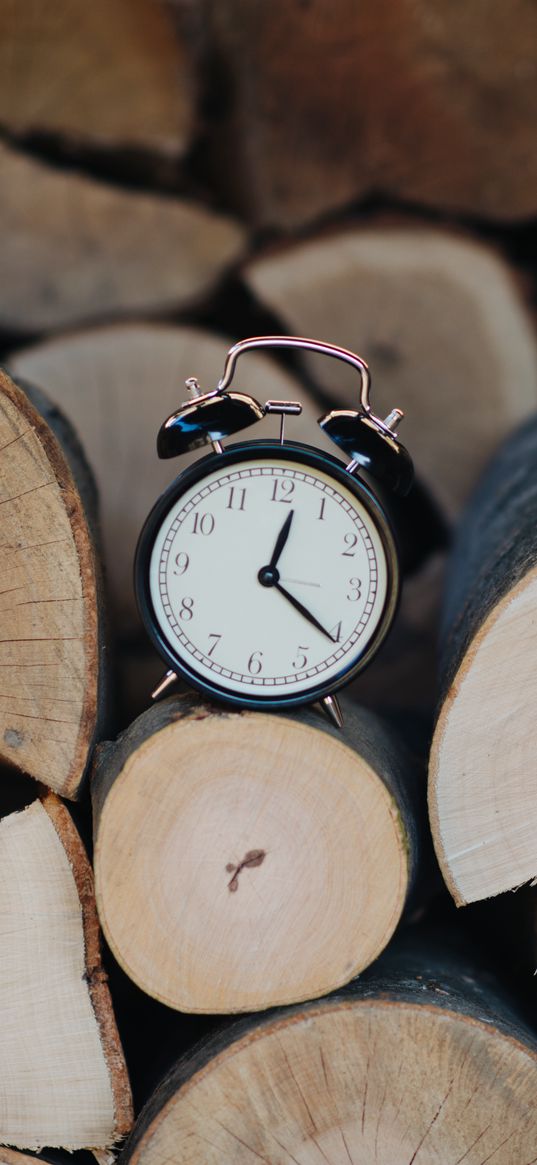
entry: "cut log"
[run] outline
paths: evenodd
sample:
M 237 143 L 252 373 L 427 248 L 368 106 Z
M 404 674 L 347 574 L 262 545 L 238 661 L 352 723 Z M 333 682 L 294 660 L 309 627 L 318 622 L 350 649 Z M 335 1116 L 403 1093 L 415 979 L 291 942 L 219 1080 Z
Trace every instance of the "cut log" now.
M 458 905 L 501 893 L 537 877 L 535 838 L 537 827 L 537 802 L 534 789 L 537 620 L 537 420 L 535 416 L 505 444 L 487 470 L 465 514 L 455 547 L 446 598 L 442 676 L 442 699 L 432 749 L 430 768 L 430 807 L 434 839 L 443 875 Z
M 490 1160 L 506 1165 L 531 1165 L 537 1158 L 537 1119 L 533 1099 L 537 1082 L 537 1043 L 533 1030 L 516 1013 L 504 990 L 462 957 L 446 956 L 435 937 L 429 952 L 400 950 L 396 943 L 362 979 L 340 995 L 300 1008 L 274 1014 L 260 1023 L 250 1018 L 224 1031 L 176 1066 L 146 1106 L 120 1159 L 122 1165 L 219 1165 L 224 1161 L 243 1165 L 261 1159 L 266 1165 L 377 1162 L 381 1165 L 457 1165 L 483 1165 Z
M 89 471 L 76 437 L 58 411 L 45 401 L 42 393 L 32 394 L 36 403 L 4 373 L 0 372 L 0 486 L 2 567 L 1 571 L 0 652 L 2 691 L 0 698 L 0 758 L 68 797 L 76 797 L 85 772 L 92 746 L 99 735 L 103 710 L 103 634 L 98 567 L 92 533 L 95 499 Z
M 330 727 L 322 714 L 308 709 L 290 717 L 258 713 L 228 713 L 187 698 L 168 700 L 144 713 L 117 742 L 100 748 L 93 784 L 96 890 L 99 914 L 108 943 L 122 968 L 148 995 L 184 1012 L 240 1012 L 317 996 L 349 980 L 378 955 L 394 932 L 416 878 L 419 844 L 419 769 L 390 730 L 373 716 L 345 703 L 344 734 Z
M 0 326 L 25 333 L 59 328 L 83 320 L 185 307 L 197 301 L 212 288 L 222 273 L 237 257 L 245 240 L 242 230 L 232 220 L 192 203 L 114 188 L 71 172 L 62 172 L 1 145 L 0 150 L 0 221 L 3 225 L 3 276 L 0 286 Z
M 44 1145 L 68 1148 L 107 1148 L 123 1137 L 132 1125 L 130 1089 L 99 950 L 99 932 L 94 900 L 92 873 L 81 842 L 67 810 L 52 793 L 0 821 L 0 926 L 5 939 L 2 949 L 3 969 L 0 979 L 1 1011 L 3 1018 L 0 1052 L 0 1140 L 21 1149 L 38 1150 Z
M 58 135 L 78 145 L 130 148 L 180 157 L 189 145 L 193 124 L 193 80 L 189 54 L 166 4 L 143 0 L 115 0 L 113 6 L 102 0 L 87 5 L 81 0 L 59 0 L 53 5 L 28 5 L 16 11 L 11 0 L 2 0 L 0 7 L 0 126 L 13 135 L 41 134 Z
M 269 5 L 253 5 L 247 0 L 208 0 L 208 37 L 222 83 L 218 118 L 213 127 L 215 174 L 233 199 L 256 223 L 292 228 L 377 192 L 419 203 L 508 221 L 533 216 L 537 209 L 537 153 L 533 147 L 537 81 L 532 50 L 537 37 L 536 8 L 522 0 L 507 7 L 498 0 L 486 5 L 446 5 L 440 0 L 373 0 L 357 5 L 351 0 L 339 0 L 336 10 L 330 0 L 304 5 L 278 0 Z
M 15 373 L 43 387 L 65 412 L 83 437 L 99 486 L 107 574 L 115 609 L 115 624 L 122 632 L 140 628 L 131 582 L 134 551 L 143 522 L 160 492 L 190 461 L 203 455 L 203 450 L 170 463 L 156 458 L 156 434 L 162 422 L 187 395 L 184 379 L 195 374 L 204 389 L 213 389 L 222 375 L 225 357 L 232 341 L 216 337 L 204 330 L 155 324 L 131 324 L 90 330 L 45 342 L 12 355 L 9 362 Z M 303 403 L 303 416 L 287 420 L 287 434 L 335 452 L 335 446 L 324 436 L 315 421 L 321 411 L 297 380 L 285 373 L 269 358 L 254 354 L 247 357 L 237 376 L 237 383 L 261 401 L 272 398 L 297 399 Z M 272 437 L 278 433 L 279 417 L 268 418 L 255 431 L 255 436 Z
M 313 335 L 360 352 L 372 368 L 374 411 L 383 417 L 396 405 L 405 409 L 404 440 L 414 458 L 417 471 L 450 518 L 457 514 L 496 445 L 515 425 L 537 407 L 537 347 L 531 323 L 507 266 L 493 250 L 445 232 L 422 227 L 387 227 L 348 229 L 285 248 L 251 262 L 245 269 L 246 284 L 283 322 L 284 329 L 306 335 Z M 358 403 L 357 383 L 343 367 L 309 356 L 307 366 L 318 384 L 341 404 Z

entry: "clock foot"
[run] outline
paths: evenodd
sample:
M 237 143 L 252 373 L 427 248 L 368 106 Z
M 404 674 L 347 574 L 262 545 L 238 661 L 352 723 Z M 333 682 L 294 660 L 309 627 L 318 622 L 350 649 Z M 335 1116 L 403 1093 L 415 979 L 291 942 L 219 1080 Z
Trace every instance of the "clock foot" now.
M 171 670 L 168 670 L 155 689 L 151 692 L 151 699 L 156 700 L 171 686 L 179 680 L 176 673 Z
M 329 719 L 338 729 L 342 729 L 344 722 L 339 702 L 336 696 L 330 695 L 323 698 L 320 702 L 321 707 L 323 708 Z

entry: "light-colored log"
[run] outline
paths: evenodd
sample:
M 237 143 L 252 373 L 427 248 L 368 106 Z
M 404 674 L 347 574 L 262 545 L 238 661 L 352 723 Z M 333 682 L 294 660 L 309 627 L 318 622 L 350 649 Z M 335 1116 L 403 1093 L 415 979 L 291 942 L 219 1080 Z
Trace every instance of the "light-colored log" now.
M 0 1047 L 0 1140 L 14 1147 L 39 1151 L 43 1145 L 67 1148 L 107 1148 L 126 1135 L 133 1120 L 128 1078 L 100 957 L 98 924 L 94 901 L 92 871 L 68 811 L 52 793 L 27 808 L 0 820 L 0 927 L 3 937 L 0 982 L 0 1009 L 3 1017 Z
M 534 62 L 537 21 L 536 9 L 524 0 L 492 0 L 484 8 L 477 4 L 447 5 L 441 0 L 339 0 L 337 7 L 329 0 L 304 5 L 275 0 L 269 5 L 256 5 L 247 0 L 209 0 L 205 31 L 222 76 L 233 81 L 221 94 L 223 103 L 212 134 L 216 177 L 256 223 L 294 228 L 369 195 L 397 196 L 410 202 L 507 221 L 531 217 L 537 210 L 537 154 L 534 143 L 537 73 Z
M 250 1018 L 209 1041 L 177 1065 L 143 1111 L 121 1159 L 121 1165 L 249 1165 L 258 1159 L 268 1165 L 441 1165 L 532 1165 L 537 1156 L 537 1120 L 533 1100 L 537 1079 L 537 1045 L 534 1032 L 511 1008 L 504 992 L 473 969 L 464 955 L 450 964 L 446 960 L 435 935 L 428 951 L 401 958 L 396 945 L 347 992 L 311 1005 L 273 1014 L 258 1024 Z
M 132 586 L 132 565 L 137 538 L 148 513 L 160 493 L 186 465 L 204 455 L 204 450 L 172 461 L 159 461 L 156 452 L 156 435 L 163 420 L 186 398 L 185 378 L 195 375 L 204 389 L 213 389 L 222 375 L 225 356 L 232 342 L 200 329 L 154 324 L 132 324 L 93 329 L 48 341 L 10 356 L 9 363 L 16 374 L 42 386 L 65 412 L 82 436 L 99 486 L 106 569 L 115 608 L 115 626 L 124 631 L 139 627 Z M 272 359 L 255 354 L 246 356 L 236 375 L 236 385 L 263 402 L 270 398 L 299 399 L 305 408 L 301 417 L 287 420 L 286 432 L 290 437 L 336 451 L 315 422 L 322 411 L 296 379 L 282 371 Z M 233 441 L 278 435 L 279 417 L 268 417 L 261 425 L 232 437 Z
M 102 746 L 93 780 L 96 892 L 99 915 L 108 942 L 122 968 L 148 995 L 184 1012 L 241 1012 L 318 996 L 349 980 L 374 959 L 392 936 L 413 885 L 419 862 L 419 773 L 396 736 L 378 719 L 345 702 L 343 733 L 331 728 L 323 714 L 308 709 L 290 717 L 256 713 L 229 713 L 185 697 L 167 700 L 142 715 L 115 745 Z
M 535 722 L 537 627 L 537 537 L 535 521 L 537 502 L 537 420 L 535 416 L 504 445 L 485 474 L 465 514 L 454 549 L 446 596 L 440 708 L 431 753 L 429 786 L 431 820 L 436 848 L 443 874 L 456 903 L 461 904 L 503 893 L 537 877 L 537 799 L 535 795 Z
M 437 230 L 412 226 L 349 228 L 277 250 L 250 262 L 245 271 L 246 284 L 282 321 L 285 330 L 316 336 L 359 352 L 369 362 L 372 374 L 374 410 L 384 417 L 396 404 L 407 412 L 400 435 L 414 457 L 417 471 L 450 518 L 457 514 L 498 442 L 537 406 L 537 348 L 532 324 L 508 268 L 496 252 L 473 241 Z M 338 402 L 358 404 L 357 383 L 347 369 L 308 355 L 308 368 L 317 383 Z
M 1 1165 L 35 1165 L 35 1156 L 28 1154 L 2 1146 L 0 1146 L 0 1159 Z
M 94 499 L 87 465 L 72 433 L 57 411 L 49 407 L 41 393 L 36 399 L 40 412 L 26 393 L 0 371 L 0 508 L 1 512 L 0 621 L 0 757 L 70 798 L 76 797 L 100 723 L 102 712 L 103 657 L 99 573 L 92 533 Z M 55 428 L 62 442 L 61 446 L 50 426 Z
M 2 279 L 0 283 L 0 325 L 22 333 L 50 330 L 85 320 L 181 308 L 194 303 L 210 291 L 226 268 L 237 259 L 245 240 L 241 228 L 230 219 L 190 202 L 122 189 L 70 172 L 60 171 L 4 146 L 0 146 L 0 224 L 2 231 Z
M 58 135 L 77 145 L 138 149 L 174 156 L 183 154 L 189 144 L 195 116 L 192 69 L 189 52 L 166 3 L 143 0 L 95 0 L 89 5 L 80 0 L 55 0 L 54 5 L 40 4 L 17 5 L 11 0 L 2 0 L 0 7 L 0 124 L 13 135 L 36 134 Z

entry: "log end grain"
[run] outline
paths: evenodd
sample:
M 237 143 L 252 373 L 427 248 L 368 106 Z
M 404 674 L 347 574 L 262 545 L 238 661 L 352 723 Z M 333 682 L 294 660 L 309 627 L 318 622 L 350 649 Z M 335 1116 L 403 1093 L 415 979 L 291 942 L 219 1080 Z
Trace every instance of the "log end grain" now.
M 534 785 L 537 624 L 537 541 L 535 523 L 537 496 L 537 419 L 535 415 L 503 444 L 484 474 L 462 519 L 453 551 L 444 607 L 440 710 L 434 736 L 430 762 L 429 795 L 433 835 L 444 877 L 456 901 L 460 904 L 486 898 L 517 887 L 537 876 L 535 845 L 537 810 Z
M 194 82 L 191 61 L 179 24 L 165 4 L 155 4 L 148 0 L 118 0 L 111 6 L 104 0 L 83 6 L 76 0 L 60 0 L 52 11 L 45 6 L 27 7 L 14 17 L 9 2 L 0 5 L 0 124 L 13 135 L 46 134 L 80 147 L 144 150 L 153 155 L 181 156 L 189 146 L 194 124 Z
M 170 1075 L 143 1113 L 122 1158 L 122 1165 L 213 1165 L 223 1161 L 246 1162 L 259 1159 L 271 1165 L 287 1162 L 378 1163 L 459 1162 L 480 1165 L 496 1157 L 504 1165 L 530 1165 L 537 1153 L 537 1124 L 533 1102 L 537 1068 L 536 1044 L 497 1031 L 490 1020 L 452 1010 L 440 983 L 414 982 L 415 1000 L 402 997 L 402 991 L 373 988 L 371 997 L 336 999 L 278 1016 L 222 1045 L 217 1043 Z
M 4 969 L 1 979 L 3 1024 L 0 1138 L 9 1144 L 34 1151 L 45 1145 L 72 1149 L 109 1147 L 126 1135 L 133 1121 L 129 1083 L 101 961 L 91 868 L 68 811 L 53 793 L 0 821 L 0 863 L 2 932 L 10 937 L 3 951 Z
M 354 748 L 320 724 L 263 714 L 230 714 L 189 701 L 169 700 L 141 717 L 116 746 L 104 746 L 94 780 L 96 893 L 100 918 L 108 942 L 124 970 L 143 990 L 168 1005 L 186 1012 L 231 1012 L 253 1010 L 318 996 L 352 979 L 379 954 L 394 931 L 405 904 L 413 874 L 414 847 L 405 809 L 380 775 L 389 763 L 390 750 L 380 748 L 377 772 L 356 743 Z
M 140 628 L 132 585 L 132 564 L 139 531 L 158 495 L 193 458 L 186 455 L 172 463 L 157 459 L 155 442 L 158 428 L 185 396 L 184 379 L 195 374 L 206 392 L 214 388 L 222 374 L 226 354 L 233 341 L 199 328 L 151 323 L 129 323 L 88 329 L 52 339 L 12 354 L 9 363 L 15 374 L 41 386 L 61 408 L 82 435 L 99 486 L 105 560 L 116 625 L 121 633 Z M 240 383 L 258 399 L 298 399 L 304 404 L 301 418 L 290 418 L 286 431 L 296 439 L 332 450 L 333 446 L 316 424 L 321 410 L 298 382 L 267 357 L 252 354 L 240 375 Z M 279 418 L 275 415 L 256 428 L 256 436 L 277 437 Z
M 537 407 L 537 348 L 532 322 L 507 265 L 494 250 L 456 233 L 433 229 L 411 220 L 398 224 L 343 228 L 255 257 L 245 268 L 244 278 L 252 291 L 283 321 L 283 327 L 302 335 L 320 335 L 326 340 L 360 352 L 370 365 L 373 382 L 372 400 L 375 411 L 384 417 L 395 405 L 405 409 L 404 440 L 415 461 L 416 470 L 450 518 L 456 517 L 498 442 Z M 345 370 L 308 355 L 308 367 L 316 382 L 343 407 L 348 403 L 357 408 L 356 382 Z
M 75 797 L 86 768 L 88 756 L 98 729 L 101 656 L 98 572 L 94 547 L 81 497 L 66 457 L 44 419 L 30 402 L 27 395 L 0 370 L 0 500 L 2 520 L 0 598 L 0 757 L 66 796 Z
M 212 290 L 225 271 L 238 259 L 244 245 L 244 232 L 233 219 L 192 202 L 113 186 L 73 171 L 62 171 L 2 144 L 0 148 L 0 174 L 4 221 L 10 224 L 3 237 L 3 279 L 0 288 L 0 325 L 23 334 L 51 330 L 81 322 L 178 309 L 194 305 Z
M 445 880 L 458 906 L 514 889 L 537 876 L 535 845 L 537 818 L 534 782 L 535 754 L 535 653 L 537 649 L 537 569 L 530 571 L 495 607 L 469 645 L 442 706 L 436 727 L 430 761 L 429 803 L 436 850 Z

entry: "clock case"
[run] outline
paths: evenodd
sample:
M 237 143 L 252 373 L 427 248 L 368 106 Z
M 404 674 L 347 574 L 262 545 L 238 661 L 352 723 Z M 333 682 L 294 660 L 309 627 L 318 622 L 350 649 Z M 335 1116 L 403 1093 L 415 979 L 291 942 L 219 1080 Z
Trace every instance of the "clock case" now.
M 389 515 L 388 507 L 364 480 L 349 473 L 344 464 L 334 456 L 300 442 L 265 440 L 261 439 L 232 444 L 222 452 L 208 454 L 182 472 L 159 498 L 149 515 L 141 533 L 135 558 L 134 583 L 139 610 L 150 639 L 171 670 L 179 677 L 211 698 L 232 706 L 258 710 L 296 707 L 321 700 L 350 682 L 366 667 L 385 639 L 396 613 L 400 591 L 400 555 L 396 533 Z M 351 668 L 346 667 L 335 677 L 302 693 L 275 696 L 251 697 L 231 692 L 197 674 L 195 670 L 176 655 L 162 632 L 153 607 L 150 591 L 149 575 L 151 555 L 157 534 L 167 513 L 186 490 L 214 471 L 233 467 L 254 458 L 298 461 L 306 467 L 323 471 L 352 492 L 369 513 L 380 535 L 386 557 L 387 573 L 386 599 L 378 625 L 364 652 Z
M 369 369 L 361 357 L 344 348 L 316 340 L 290 336 L 260 336 L 239 341 L 228 352 L 222 377 L 215 390 L 203 394 L 195 377 L 185 381 L 194 398 L 184 404 L 164 422 L 158 434 L 157 450 L 160 457 L 173 457 L 211 443 L 214 451 L 181 473 L 157 501 L 141 532 L 135 559 L 134 584 L 140 613 L 153 644 L 171 668 L 152 696 L 156 698 L 178 677 L 207 695 L 229 706 L 253 709 L 291 708 L 321 700 L 330 718 L 339 728 L 343 724 L 335 693 L 361 673 L 379 649 L 393 622 L 400 594 L 400 552 L 396 531 L 402 515 L 401 504 L 413 485 L 413 464 L 407 451 L 394 434 L 403 414 L 397 407 L 383 420 L 371 411 Z M 366 508 L 378 530 L 386 554 L 387 584 L 384 608 L 372 637 L 362 655 L 332 679 L 296 694 L 251 697 L 232 692 L 198 674 L 192 666 L 177 655 L 162 632 L 152 604 L 149 581 L 150 562 L 154 542 L 165 515 L 185 491 L 216 469 L 234 466 L 253 458 L 297 461 L 310 468 L 321 470 L 349 489 Z M 305 443 L 284 441 L 285 415 L 299 415 L 302 405 L 291 401 L 268 401 L 263 407 L 252 396 L 229 391 L 238 358 L 247 351 L 262 348 L 289 348 L 305 350 L 331 357 L 353 366 L 360 376 L 359 410 L 334 410 L 319 419 L 319 425 L 348 459 L 346 463 Z M 222 448 L 221 440 L 262 420 L 269 413 L 281 414 L 280 441 L 252 440 Z

